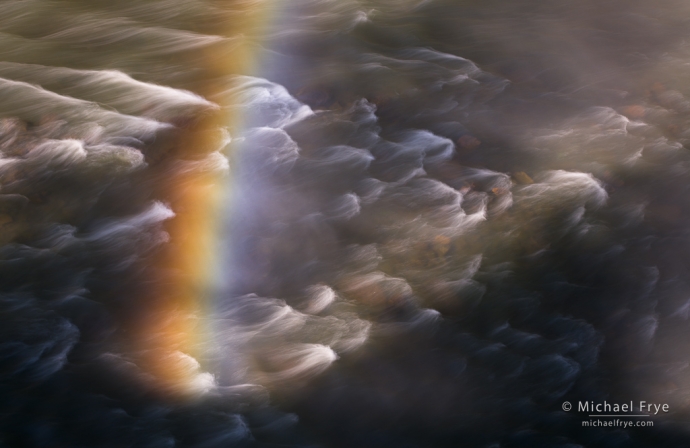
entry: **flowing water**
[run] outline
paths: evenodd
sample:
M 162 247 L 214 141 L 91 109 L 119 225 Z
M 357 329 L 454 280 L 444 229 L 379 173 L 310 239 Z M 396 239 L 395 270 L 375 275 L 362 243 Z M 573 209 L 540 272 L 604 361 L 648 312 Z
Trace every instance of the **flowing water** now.
M 0 8 L 0 446 L 61 447 L 539 447 L 686 447 L 690 442 L 690 156 L 690 4 L 681 0 L 552 0 L 184 0 L 4 0 Z M 654 427 L 582 427 L 586 412 L 564 411 L 563 402 L 626 403 L 667 403 L 670 410 L 651 417 Z

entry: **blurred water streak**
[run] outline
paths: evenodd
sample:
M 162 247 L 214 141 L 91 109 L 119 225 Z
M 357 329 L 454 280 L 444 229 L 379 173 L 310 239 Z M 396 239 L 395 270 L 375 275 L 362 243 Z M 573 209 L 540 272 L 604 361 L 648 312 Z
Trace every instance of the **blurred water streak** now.
M 690 5 L 680 0 L 537 1 L 365 0 L 249 0 L 61 1 L 13 0 L 0 3 L 0 329 L 0 446 L 91 446 L 576 447 L 686 446 L 690 399 L 688 315 L 690 145 Z M 654 417 L 653 428 L 582 428 L 580 415 L 561 411 L 563 401 L 668 403 L 672 412 Z

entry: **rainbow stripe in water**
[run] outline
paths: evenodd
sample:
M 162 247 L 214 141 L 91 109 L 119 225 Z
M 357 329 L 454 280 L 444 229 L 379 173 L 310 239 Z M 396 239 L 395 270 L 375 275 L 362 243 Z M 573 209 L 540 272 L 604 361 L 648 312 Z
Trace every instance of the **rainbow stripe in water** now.
M 204 372 L 197 359 L 202 359 L 210 329 L 208 323 L 215 286 L 226 273 L 220 271 L 219 231 L 229 198 L 231 178 L 227 172 L 202 169 L 178 169 L 172 159 L 165 169 L 169 174 L 162 189 L 163 195 L 176 215 L 165 225 L 171 240 L 156 257 L 153 266 L 153 271 L 165 273 L 155 281 L 162 285 L 145 297 L 146 302 L 151 304 L 145 318 L 137 325 L 133 336 L 138 352 L 143 354 L 140 361 L 145 370 L 154 376 L 159 390 L 165 395 L 179 398 L 194 396 L 213 387 L 213 375 Z M 271 1 L 237 2 L 228 23 L 230 27 L 225 36 L 237 38 L 237 44 L 230 55 L 208 52 L 198 59 L 202 64 L 201 70 L 211 74 L 198 93 L 221 104 L 217 113 L 203 117 L 179 134 L 174 149 L 188 159 L 197 160 L 202 167 L 204 157 L 219 151 L 228 144 L 227 138 L 242 127 L 242 117 L 234 114 L 229 104 L 222 104 L 222 92 L 232 87 L 232 75 L 253 74 L 257 65 L 257 40 L 276 12 Z

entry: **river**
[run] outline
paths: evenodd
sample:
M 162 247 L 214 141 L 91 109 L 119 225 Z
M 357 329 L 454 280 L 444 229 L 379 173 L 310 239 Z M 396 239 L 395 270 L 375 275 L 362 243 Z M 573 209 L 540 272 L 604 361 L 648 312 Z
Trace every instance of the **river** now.
M 148 0 L 5 0 L 0 7 L 0 447 L 332 447 L 336 448 L 525 447 L 686 447 L 690 442 L 690 201 L 690 4 L 680 0 L 541 1 L 537 0 Z M 593 417 L 587 413 L 602 404 L 628 404 L 639 416 Z

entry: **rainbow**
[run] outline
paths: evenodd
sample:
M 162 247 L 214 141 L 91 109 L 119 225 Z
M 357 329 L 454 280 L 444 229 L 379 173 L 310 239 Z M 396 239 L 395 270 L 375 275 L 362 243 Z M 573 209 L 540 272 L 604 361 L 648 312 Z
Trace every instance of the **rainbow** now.
M 159 169 L 167 178 L 161 189 L 163 196 L 176 215 L 165 224 L 171 241 L 155 256 L 151 266 L 153 272 L 163 272 L 165 276 L 154 281 L 161 285 L 143 299 L 149 305 L 146 315 L 134 330 L 135 351 L 142 354 L 138 362 L 146 372 L 155 378 L 156 389 L 169 398 L 183 399 L 196 396 L 212 387 L 213 377 L 202 368 L 197 360 L 203 358 L 204 346 L 211 330 L 209 325 L 214 287 L 222 273 L 218 267 L 223 255 L 218 251 L 220 225 L 227 207 L 229 185 L 231 181 L 227 173 L 210 170 L 176 170 L 174 156 L 170 161 L 162 162 Z M 237 8 L 227 15 L 227 23 L 233 26 L 224 34 L 237 42 L 230 52 L 209 51 L 201 54 L 193 62 L 210 75 L 197 93 L 212 100 L 222 99 L 222 91 L 232 87 L 232 75 L 256 75 L 257 60 L 256 39 L 269 26 L 276 10 L 271 0 L 251 3 L 237 2 Z M 242 117 L 232 112 L 229 104 L 218 104 L 222 107 L 215 113 L 196 119 L 193 124 L 184 128 L 177 136 L 174 151 L 184 158 L 198 161 L 201 167 L 205 158 L 217 152 L 228 143 L 222 130 L 227 130 L 231 136 L 242 129 Z

